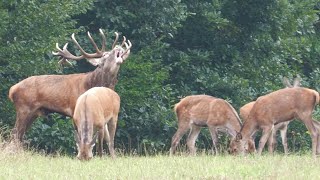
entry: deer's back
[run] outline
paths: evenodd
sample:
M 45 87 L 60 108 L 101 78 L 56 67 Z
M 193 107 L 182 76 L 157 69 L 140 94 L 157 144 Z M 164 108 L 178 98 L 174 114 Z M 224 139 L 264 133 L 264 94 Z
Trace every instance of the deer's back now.
M 196 124 L 200 125 L 204 125 L 213 124 L 218 126 L 226 123 L 226 121 L 233 117 L 237 118 L 236 117 L 235 112 L 225 100 L 205 95 L 192 95 L 194 96 L 189 96 L 182 99 L 175 107 L 175 111 L 177 115 L 179 121 L 192 121 Z
M 272 120 L 278 122 L 285 121 L 295 118 L 296 114 L 302 112 L 306 112 L 311 113 L 314 107 L 318 100 L 319 96 L 315 91 L 307 88 L 296 87 L 298 88 L 288 88 L 279 90 L 258 98 L 249 115 L 253 118 L 258 120 L 267 119 L 270 121 Z
M 85 74 L 73 74 L 69 75 L 48 75 L 32 76 L 23 80 L 16 84 L 11 87 L 9 91 L 9 97 L 12 102 L 17 106 L 21 104 L 38 109 L 42 108 L 62 113 L 69 116 L 72 116 L 75 105 L 77 99 L 82 93 L 86 91 L 83 83 Z
M 91 121 L 96 126 L 101 127 L 106 123 L 113 117 L 118 115 L 120 107 L 120 98 L 117 93 L 112 90 L 108 88 L 102 87 L 95 87 L 90 89 L 84 93 L 78 98 L 75 109 L 74 116 L 73 116 L 76 124 L 79 124 L 81 120 L 82 121 L 86 120 L 87 119 Z

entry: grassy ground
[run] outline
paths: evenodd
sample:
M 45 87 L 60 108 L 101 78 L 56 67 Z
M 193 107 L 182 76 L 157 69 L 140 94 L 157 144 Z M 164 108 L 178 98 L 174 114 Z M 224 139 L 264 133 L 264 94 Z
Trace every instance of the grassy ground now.
M 314 160 L 310 154 L 304 155 L 291 155 L 287 156 L 279 155 L 248 156 L 246 157 L 222 156 L 200 155 L 195 157 L 185 156 L 177 156 L 171 157 L 163 155 L 156 156 L 142 157 L 126 156 L 118 157 L 114 160 L 106 156 L 102 158 L 95 158 L 88 162 L 83 162 L 71 157 L 52 157 L 26 152 L 15 154 L 9 154 L 4 152 L 0 152 L 0 179 L 82 179 L 176 179 L 270 179 L 320 179 L 320 158 Z

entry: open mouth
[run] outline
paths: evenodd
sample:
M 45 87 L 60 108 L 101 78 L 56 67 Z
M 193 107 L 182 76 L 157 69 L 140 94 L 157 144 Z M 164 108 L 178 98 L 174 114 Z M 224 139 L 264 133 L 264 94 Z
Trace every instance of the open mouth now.
M 122 52 L 121 50 L 117 50 L 115 56 L 116 54 L 116 61 L 119 65 L 120 64 L 123 62 L 122 55 L 121 51 Z

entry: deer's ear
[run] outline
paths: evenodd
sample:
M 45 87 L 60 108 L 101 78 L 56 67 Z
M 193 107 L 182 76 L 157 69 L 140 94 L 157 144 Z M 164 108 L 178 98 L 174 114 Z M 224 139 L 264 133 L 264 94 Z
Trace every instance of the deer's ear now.
M 236 139 L 237 142 L 241 140 L 242 138 L 242 136 L 240 132 L 237 132 Z
M 91 59 L 87 59 L 88 62 L 94 66 L 98 66 L 101 62 L 101 58 L 93 58 Z
M 298 74 L 297 76 L 294 80 L 293 85 L 293 87 L 300 87 L 300 84 L 301 78 Z
M 283 77 L 282 81 L 284 86 L 290 88 L 292 88 L 293 87 L 289 81 L 287 77 Z

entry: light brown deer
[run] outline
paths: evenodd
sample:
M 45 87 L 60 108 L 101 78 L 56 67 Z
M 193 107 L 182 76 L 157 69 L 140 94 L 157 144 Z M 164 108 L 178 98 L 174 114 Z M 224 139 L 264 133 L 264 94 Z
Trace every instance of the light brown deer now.
M 182 136 L 190 129 L 190 132 L 187 139 L 187 145 L 191 154 L 194 155 L 196 154 L 195 142 L 200 132 L 201 127 L 208 126 L 212 139 L 214 150 L 216 154 L 218 153 L 217 148 L 217 129 L 226 129 L 226 132 L 233 138 L 235 138 L 237 130 L 239 133 L 241 126 L 240 118 L 237 113 L 231 105 L 225 100 L 206 95 L 192 95 L 184 98 L 178 103 L 175 105 L 174 110 L 176 114 L 178 122 L 178 127 L 177 131 L 172 138 L 172 141 L 170 151 L 170 155 L 174 154 L 177 146 Z
M 93 156 L 92 149 L 95 144 L 97 135 L 98 133 L 98 153 L 100 157 L 102 156 L 103 144 L 103 137 L 106 139 L 111 157 L 115 158 L 114 145 L 114 140 L 116 128 L 120 106 L 120 99 L 119 95 L 110 88 L 100 87 L 95 87 L 90 89 L 81 95 L 77 100 L 75 108 L 73 117 L 74 121 L 74 125 L 76 129 L 75 134 L 76 143 L 78 151 L 77 158 L 81 160 L 90 160 Z M 93 138 L 93 136 L 95 129 L 97 130 L 96 134 Z
M 270 153 L 273 153 L 274 150 L 276 145 L 277 140 L 276 139 L 276 132 L 279 131 L 282 139 L 282 142 L 285 154 L 288 154 L 289 150 L 288 152 L 287 134 L 288 124 L 292 121 L 285 121 L 287 122 L 282 122 L 274 125 L 274 128 L 272 129 L 270 137 L 268 139 L 268 149 Z M 250 112 L 255 102 L 255 101 L 248 103 L 243 106 L 240 108 L 240 112 L 239 114 L 243 121 L 245 122 L 248 118 Z M 283 79 L 283 83 L 286 88 L 290 88 L 299 87 L 301 79 L 300 76 L 298 76 L 294 79 L 293 84 L 293 86 L 285 76 Z
M 274 125 L 274 127 L 271 132 L 271 134 L 268 139 L 268 149 L 270 153 L 273 153 L 276 143 L 276 133 L 279 129 L 281 136 L 285 154 L 288 154 L 287 135 L 288 124 L 292 121 L 285 121 L 287 122 L 282 122 Z M 239 114 L 243 121 L 245 122 L 248 118 L 250 112 L 255 103 L 255 101 L 251 102 L 246 104 L 240 108 L 240 112 Z M 252 138 L 254 139 L 255 135 L 254 134 Z
M 66 62 L 67 59 L 74 60 L 80 60 L 85 58 L 93 65 L 98 66 L 93 72 L 65 75 L 47 75 L 33 76 L 23 80 L 10 88 L 9 93 L 9 97 L 14 104 L 16 109 L 16 122 L 13 131 L 13 139 L 17 142 L 22 142 L 23 136 L 32 123 L 38 116 L 47 114 L 53 112 L 57 112 L 67 116 L 72 117 L 77 99 L 80 95 L 90 88 L 100 86 L 107 87 L 114 89 L 117 82 L 117 75 L 121 64 L 126 60 L 130 53 L 131 43 L 130 41 L 126 42 L 125 36 L 121 45 L 121 46 L 116 45 L 118 38 L 117 32 L 111 51 L 106 51 L 106 38 L 102 30 L 100 28 L 100 34 L 102 37 L 102 47 L 99 49 L 88 31 L 88 36 L 96 51 L 96 53 L 88 53 L 83 50 L 76 40 L 73 33 L 72 36 L 72 40 L 79 49 L 82 54 L 81 56 L 76 56 L 70 53 L 67 49 L 68 42 L 62 49 L 60 49 L 57 42 L 56 47 L 58 52 L 53 52 L 53 55 L 60 56 L 62 62 Z
M 312 118 L 312 113 L 315 107 L 319 102 L 319 93 L 311 89 L 299 87 L 294 88 L 287 88 L 278 90 L 264 96 L 259 97 L 252 108 L 249 114 L 248 118 L 244 123 L 241 129 L 240 133 L 238 133 L 232 147 L 231 148 L 238 153 L 245 154 L 245 148 L 248 144 L 248 140 L 260 127 L 262 130 L 262 136 L 259 142 L 258 152 L 257 152 L 260 156 L 266 142 L 269 137 L 274 125 L 283 122 L 289 121 L 295 118 L 300 119 L 306 126 L 310 133 L 312 140 L 312 152 L 315 157 L 320 149 L 318 148 L 319 142 L 319 135 L 317 130 L 314 125 Z

